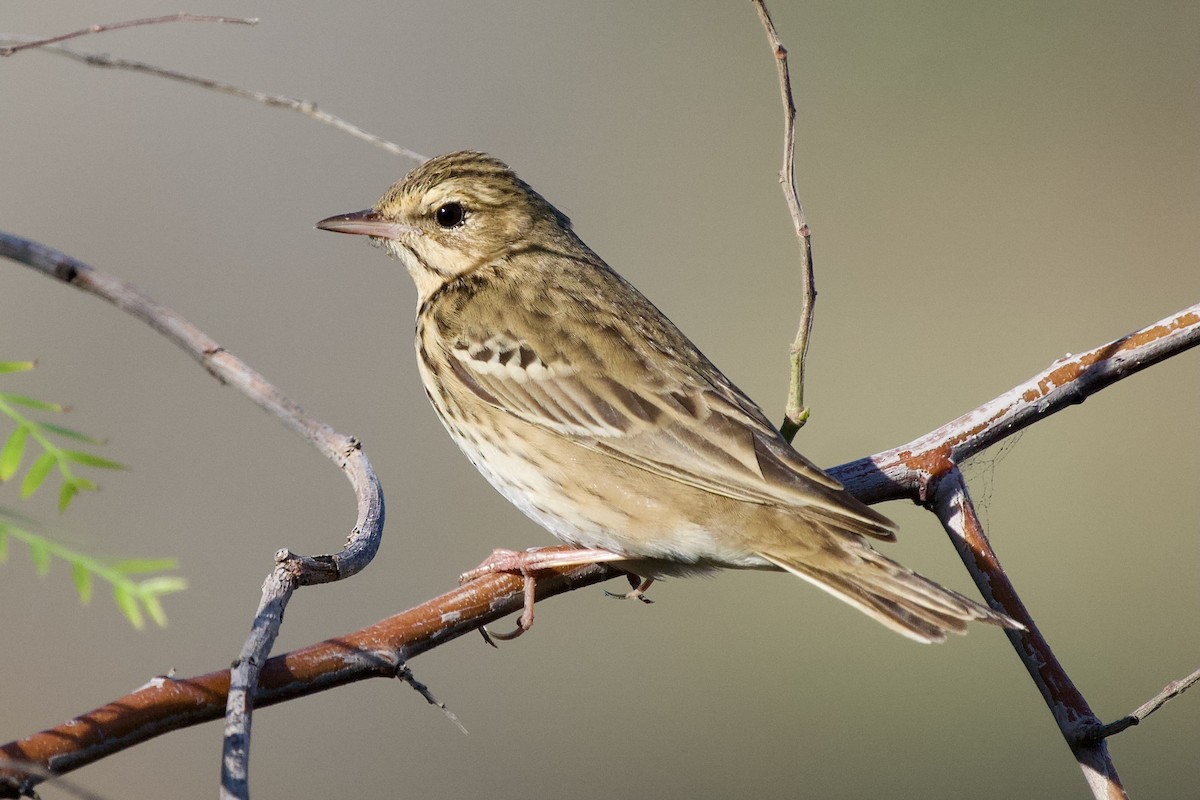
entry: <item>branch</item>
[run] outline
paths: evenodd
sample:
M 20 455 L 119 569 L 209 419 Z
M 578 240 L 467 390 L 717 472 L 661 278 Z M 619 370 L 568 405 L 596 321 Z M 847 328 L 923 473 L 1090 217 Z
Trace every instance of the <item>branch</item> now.
M 344 548 L 337 553 L 312 557 L 296 555 L 287 550 L 277 551 L 275 568 L 263 586 L 263 594 L 249 636 L 234 667 L 226 729 L 223 790 L 244 780 L 252 708 L 250 687 L 257 686 L 259 672 L 277 636 L 285 607 L 293 591 L 300 586 L 335 581 L 351 576 L 370 563 L 378 549 L 385 517 L 381 487 L 358 442 L 307 416 L 266 379 L 174 311 L 150 300 L 133 287 L 76 259 L 38 243 L 0 232 L 0 254 L 108 301 L 146 323 L 182 348 L 220 382 L 232 385 L 339 466 L 350 481 L 356 495 L 358 516 Z
M 524 607 L 523 580 L 515 575 L 495 574 L 481 578 L 418 607 L 360 631 L 271 659 L 264 666 L 253 701 L 267 706 L 370 677 L 394 677 L 407 660 Z M 60 775 L 164 733 L 220 717 L 229 683 L 227 670 L 187 679 L 157 679 L 130 695 L 56 727 L 0 747 L 4 757 L 35 762 Z M 1038 645 L 1036 626 L 1007 581 L 983 535 L 968 494 L 957 486 L 958 473 L 948 461 L 940 483 L 920 491 L 929 496 L 987 601 L 1027 625 L 1030 633 L 1014 640 L 1015 646 Z M 538 603 L 552 596 L 620 576 L 612 566 L 596 565 L 581 568 L 557 570 L 541 575 L 536 583 Z M 1156 363 L 1193 347 L 1197 322 L 1175 326 L 1153 345 Z M 833 470 L 840 477 L 862 474 L 861 464 L 888 463 L 899 448 Z M 1091 733 L 1063 711 L 1076 744 L 1090 745 L 1085 738 Z M 1133 374 L 1137 369 L 1114 370 L 1102 358 L 1091 367 L 1100 373 L 1116 373 L 1111 383 Z M 969 433 L 959 445 L 970 450 L 972 438 L 987 435 L 987 428 Z M 1035 677 L 1046 698 L 1050 680 Z M 7 785 L 0 781 L 0 797 L 16 797 L 5 793 Z M 908 445 L 906 451 L 915 457 L 924 455 Z M 1023 388 L 1023 383 L 986 407 Z M 874 482 L 865 479 L 860 484 L 873 491 Z M 1087 709 L 1081 696 L 1075 710 Z M 4 253 L 5 238 L 0 236 L 0 255 Z M 1168 319 L 1187 318 L 1187 310 Z M 1114 348 L 1111 358 L 1126 358 Z M 1031 657 L 1022 656 L 1023 663 L 1033 664 Z M 910 476 L 927 474 L 911 469 Z M 1047 645 L 1041 652 L 1053 656 Z M 955 428 L 953 422 L 939 430 Z
M 790 370 L 789 387 L 785 407 L 785 417 L 779 430 L 790 443 L 809 417 L 809 409 L 804 405 L 803 396 L 805 365 L 814 313 L 816 294 L 812 262 L 811 236 L 804 211 L 797 192 L 794 161 L 796 108 L 794 103 L 787 60 L 787 51 L 780 41 L 764 0 L 753 0 L 775 58 L 784 110 L 784 142 L 783 165 L 779 174 L 779 179 L 800 246 L 800 261 L 802 284 L 800 300 L 800 323 L 795 339 L 790 348 Z
M 0 47 L 0 56 L 10 56 L 19 51 L 37 48 L 92 34 L 139 26 L 185 21 L 192 22 L 207 22 L 237 24 L 253 26 L 259 22 L 258 18 L 247 18 L 195 15 L 185 12 L 175 14 L 150 18 L 136 19 L 104 24 L 94 24 L 86 28 L 53 37 L 33 39 L 18 45 Z
M 79 52 L 63 46 L 44 43 L 52 40 L 36 39 L 16 34 L 0 34 L 0 40 L 29 42 L 21 47 L 40 45 L 43 50 L 95 67 L 129 70 L 181 82 L 201 88 L 242 98 L 268 106 L 294 111 L 381 148 L 390 153 L 414 160 L 419 163 L 427 160 L 424 156 L 367 131 L 348 121 L 319 109 L 314 101 L 260 92 L 200 76 L 189 74 L 143 62 L 113 57 L 105 54 Z
M 520 576 L 493 573 L 362 630 L 269 659 L 260 674 L 254 704 L 266 707 L 369 678 L 398 678 L 408 681 L 407 660 L 524 608 L 523 581 Z M 42 765 L 59 776 L 168 732 L 220 718 L 225 707 L 229 683 L 228 669 L 184 679 L 157 677 L 132 693 L 57 726 L 0 747 L 3 758 Z M 538 603 L 562 593 L 592 585 L 623 575 L 607 564 L 562 568 L 540 573 L 536 585 Z M 15 797 L 16 779 L 11 777 L 9 784 L 0 778 L 0 797 Z M 40 778 L 23 778 L 35 785 Z
M 309 559 L 281 549 L 276 555 L 276 567 L 264 583 L 261 601 L 249 634 L 232 672 L 228 699 L 222 765 L 222 798 L 248 798 L 248 758 L 252 712 L 252 691 L 263 663 L 274 644 L 289 597 L 297 586 L 349 577 L 371 561 L 377 548 L 383 525 L 383 500 L 379 485 L 356 440 L 342 438 L 326 426 L 304 418 L 299 409 L 243 363 L 226 354 L 232 374 L 245 380 L 238 386 L 261 406 L 278 416 L 346 470 L 359 497 L 359 523 L 342 553 Z M 218 17 L 200 17 L 184 14 L 99 25 L 61 36 L 33 40 L 0 50 L 5 56 L 24 49 L 45 48 L 90 65 L 139 71 L 238 96 L 268 105 L 294 110 L 394 153 L 422 161 L 423 157 L 317 108 L 314 102 L 266 94 L 148 64 L 93 54 L 79 54 L 56 44 L 79 36 L 130 27 L 177 21 L 204 21 L 255 24 L 258 20 Z M 67 256 L 13 237 L 13 253 L 40 256 L 24 262 L 85 288 L 122 306 L 117 297 L 134 298 L 125 310 L 135 306 L 153 313 L 141 317 L 159 331 L 171 335 L 159 318 L 174 314 L 142 297 L 130 286 L 114 281 Z M 220 380 L 226 380 L 213 357 L 225 351 L 189 324 L 191 337 L 173 337 Z M 76 280 L 89 272 L 93 273 L 90 287 Z M 116 294 L 103 291 L 106 287 L 117 290 Z
M 1023 385 L 918 440 L 888 452 L 834 469 L 832 473 L 860 498 L 870 502 L 907 496 L 935 510 L 984 597 L 992 606 L 1025 624 L 1027 632 L 1005 631 L 1046 702 L 1096 798 L 1125 798 L 1125 793 L 1103 740 L 1094 733 L 1101 725 L 1037 629 L 987 541 L 957 465 L 973 455 L 1066 406 L 1080 402 L 1109 384 L 1200 342 L 1200 306 L 1193 306 L 1178 315 L 1077 357 L 1065 357 Z M 792 347 L 789 389 L 781 432 L 790 442 L 810 414 L 803 402 L 804 367 L 816 296 L 811 263 L 811 237 L 796 190 L 794 165 L 795 111 L 786 53 L 763 0 L 753 0 L 775 56 L 784 110 L 784 163 L 779 177 L 800 244 L 803 284 L 800 327 Z
M 1090 739 L 1087 734 L 1100 723 L 1056 657 L 1025 607 L 991 547 L 970 496 L 965 480 L 957 467 L 951 467 L 936 483 L 932 492 L 931 510 L 937 515 L 984 598 L 993 609 L 1002 611 L 1023 624 L 1027 630 L 1004 630 L 1017 653 L 1043 697 L 1096 798 L 1124 800 L 1126 795 L 1103 739 Z
M 871 503 L 904 498 L 924 503 L 930 485 L 951 468 L 1042 419 L 1082 401 L 1116 382 L 1200 344 L 1200 302 L 1146 327 L 1077 355 L 1064 356 L 1042 371 L 990 401 L 927 434 L 890 450 L 828 470 L 859 498 Z
M 981 592 L 991 605 L 1026 625 L 1027 632 L 1005 631 L 1032 677 L 1097 798 L 1123 798 L 1125 794 L 1098 730 L 1103 728 L 1043 638 L 987 542 L 957 468 L 957 464 L 1050 415 L 1086 399 L 1111 384 L 1200 344 L 1200 304 L 1196 304 L 1142 329 L 1078 355 L 1063 357 L 1035 376 L 989 402 L 916 440 L 876 455 L 834 468 L 829 472 L 866 503 L 905 497 L 931 507 L 941 520 Z
M 983 596 L 993 606 L 1026 625 L 1027 632 L 1005 631 L 1036 684 L 1096 798 L 1123 798 L 1126 794 L 1097 729 L 1103 728 L 1050 649 L 988 545 L 958 471 L 957 464 L 1050 415 L 1078 403 L 1115 382 L 1200 344 L 1200 304 L 1196 304 L 1142 329 L 1078 355 L 1066 355 L 1030 379 L 980 407 L 907 444 L 833 469 L 829 472 L 865 503 L 906 497 L 932 508 L 941 520 Z
M 243 793 L 251 702 L 270 703 L 377 674 L 404 677 L 404 660 L 522 606 L 521 581 L 508 576 L 489 576 L 414 610 L 438 611 L 412 622 L 413 639 L 397 639 L 393 649 L 371 650 L 366 642 L 347 644 L 379 626 L 299 652 L 326 659 L 326 671 L 313 673 L 291 695 L 270 693 L 268 673 L 277 666 L 286 677 L 302 675 L 289 661 L 296 653 L 269 661 L 260 677 L 259 666 L 274 641 L 283 607 L 296 586 L 336 579 L 365 567 L 376 547 L 384 510 L 377 483 L 356 442 L 325 428 L 320 437 L 300 423 L 299 409 L 258 376 L 176 315 L 137 294 L 132 288 L 48 248 L 0 234 L 0 252 L 118 304 L 182 345 L 220 380 L 233 382 L 265 408 L 283 408 L 285 424 L 305 436 L 347 470 L 359 496 L 359 523 L 343 553 L 311 559 L 280 551 L 249 640 L 233 673 L 220 672 L 194 679 L 213 703 L 203 719 L 216 718 L 227 699 L 227 718 L 235 724 L 226 740 L 226 791 Z M 1200 343 L 1200 308 L 1197 304 L 1154 325 L 1078 356 L 1065 356 L 1026 383 L 913 442 L 833 470 L 854 494 L 869 502 L 905 497 L 924 503 L 939 516 L 988 602 L 1025 623 L 1030 631 L 1009 636 L 1046 701 L 1097 798 L 1125 796 L 1102 738 L 1132 725 L 1200 678 L 1196 674 L 1170 687 L 1132 716 L 1102 727 L 1037 630 L 987 542 L 956 464 L 962 460 L 1138 371 Z M 163 679 L 152 686 L 76 721 L 75 729 L 64 726 L 3 748 L 4 752 L 49 765 L 56 774 L 90 762 L 71 760 L 86 749 L 94 759 L 157 734 L 203 720 L 164 711 L 182 682 Z M 814 299 L 810 237 L 794 181 L 794 107 L 786 56 L 763 0 L 754 0 L 776 58 L 785 110 L 784 166 L 779 176 L 800 243 L 805 294 L 801 306 L 801 323 L 792 351 L 787 417 L 782 427 L 790 440 L 807 416 L 802 397 L 805 359 Z M 103 26 L 18 47 L 41 46 L 90 64 L 141 71 L 299 111 L 336 126 L 311 103 L 263 94 L 137 62 L 74 53 L 53 43 L 82 34 L 155 21 L 147 20 Z M 39 756 L 23 747 L 39 737 L 74 744 L 81 730 L 96 730 L 99 744 L 70 751 L 75 756 Z M 611 570 L 592 566 L 559 584 L 539 579 L 539 594 L 547 596 L 615 576 Z M 449 599 L 473 591 L 483 610 L 462 613 Z M 358 568 L 348 552 L 371 550 Z M 369 141 L 384 142 L 346 123 Z M 376 499 L 373 518 L 363 510 Z M 393 152 L 419 157 L 392 144 Z
M 1183 679 L 1171 682 L 1160 692 L 1129 715 L 1113 722 L 1099 727 L 1087 735 L 1088 739 L 1100 740 L 1118 734 L 1131 727 L 1136 726 L 1143 720 L 1151 714 L 1195 684 L 1200 682 L 1200 668 Z

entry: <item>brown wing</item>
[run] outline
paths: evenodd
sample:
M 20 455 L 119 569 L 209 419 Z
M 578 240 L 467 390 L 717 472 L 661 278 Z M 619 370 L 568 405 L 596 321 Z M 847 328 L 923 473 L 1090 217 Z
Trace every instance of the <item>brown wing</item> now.
M 450 361 L 459 380 L 482 400 L 525 421 L 553 431 L 573 442 L 657 475 L 719 495 L 746 502 L 787 506 L 818 514 L 848 531 L 892 539 L 893 524 L 846 493 L 839 484 L 789 446 L 754 403 L 730 382 L 661 313 L 613 273 L 607 273 L 619 283 L 617 289 L 635 293 L 619 319 L 605 321 L 603 330 L 584 331 L 593 320 L 581 319 L 576 304 L 557 310 L 527 299 L 504 305 L 454 303 L 454 318 L 442 320 Z

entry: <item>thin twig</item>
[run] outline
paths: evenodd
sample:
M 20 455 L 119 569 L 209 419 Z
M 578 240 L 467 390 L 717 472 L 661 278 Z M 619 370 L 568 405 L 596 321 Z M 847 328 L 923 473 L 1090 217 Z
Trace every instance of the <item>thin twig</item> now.
M 144 296 L 136 288 L 50 247 L 0 232 L 0 255 L 16 260 L 44 274 L 101 297 L 151 326 L 182 348 L 222 383 L 231 384 L 335 462 L 350 480 L 357 499 L 358 517 L 344 547 L 337 553 L 313 557 L 300 556 L 283 549 L 276 553 L 276 566 L 264 584 L 262 598 L 249 635 L 234 668 L 226 722 L 222 794 L 247 797 L 246 779 L 253 686 L 278 634 L 285 608 L 294 590 L 300 586 L 336 581 L 357 573 L 372 561 L 381 540 L 384 518 L 383 490 L 358 442 L 309 417 L 263 377 L 177 313 Z
M 806 422 L 810 412 L 803 399 L 805 365 L 814 313 L 816 294 L 812 260 L 811 234 L 796 186 L 794 157 L 796 108 L 794 102 L 787 59 L 787 51 L 780 40 L 764 0 L 753 0 L 775 58 L 784 110 L 784 142 L 783 165 L 779 174 L 779 179 L 800 246 L 800 260 L 802 287 L 800 298 L 800 321 L 798 330 L 789 352 L 790 372 L 788 393 L 785 406 L 785 416 L 779 430 L 790 441 Z
M 103 53 L 84 53 L 59 45 L 45 45 L 43 50 L 95 67 L 129 70 L 196 86 L 273 107 L 297 112 L 396 155 L 411 159 L 419 163 L 427 159 L 421 154 L 364 130 L 353 123 L 319 108 L 315 102 L 277 94 L 269 94 L 197 75 L 193 75 L 153 64 L 110 56 Z M 0 33 L 0 41 L 15 41 L 27 38 L 17 34 Z
M 439 701 L 432 693 L 426 684 L 416 679 L 411 669 L 405 664 L 397 672 L 397 678 L 408 684 L 413 689 L 419 693 L 427 702 L 442 711 L 447 718 L 456 726 L 461 733 L 467 735 L 468 731 L 459 719 L 456 714 L 451 711 L 444 702 Z M 480 628 L 482 632 L 486 628 Z
M 0 56 L 9 56 L 19 51 L 37 48 L 92 34 L 139 26 L 176 22 L 203 22 L 236 24 L 254 26 L 260 21 L 256 18 L 195 15 L 185 12 L 150 18 L 137 19 L 103 24 L 94 24 L 86 28 L 72 32 L 51 37 L 36 39 L 16 45 L 0 47 Z
M 1182 679 L 1171 682 L 1160 692 L 1127 716 L 1097 728 L 1088 735 L 1089 739 L 1100 740 L 1118 734 L 1129 728 L 1137 725 L 1168 702 L 1182 693 L 1200 681 L 1200 668 L 1194 672 Z

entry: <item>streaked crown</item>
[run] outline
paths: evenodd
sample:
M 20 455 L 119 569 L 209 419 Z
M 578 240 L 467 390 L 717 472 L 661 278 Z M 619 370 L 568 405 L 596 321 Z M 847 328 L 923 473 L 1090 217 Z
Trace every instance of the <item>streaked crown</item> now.
M 422 299 L 451 279 L 531 248 L 534 241 L 543 246 L 578 241 L 570 231 L 570 220 L 512 172 L 506 164 L 482 152 L 464 151 L 438 156 L 422 164 L 390 188 L 371 211 L 331 219 L 320 223 L 320 227 L 350 233 L 365 233 L 403 263 L 412 275 Z

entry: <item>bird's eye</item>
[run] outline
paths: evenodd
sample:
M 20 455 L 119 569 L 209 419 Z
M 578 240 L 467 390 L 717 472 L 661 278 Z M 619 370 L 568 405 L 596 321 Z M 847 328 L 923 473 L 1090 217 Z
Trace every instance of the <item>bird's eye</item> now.
M 463 206 L 458 202 L 449 202 L 437 208 L 435 214 L 435 218 L 438 225 L 443 228 L 452 228 L 459 225 L 464 221 L 465 213 Z

